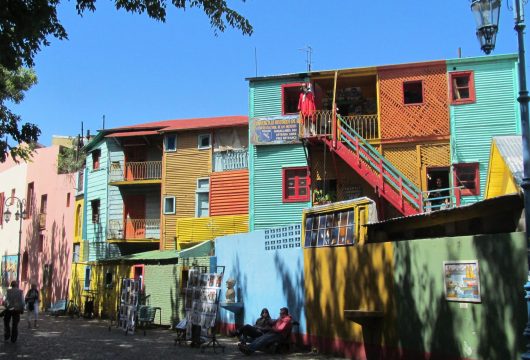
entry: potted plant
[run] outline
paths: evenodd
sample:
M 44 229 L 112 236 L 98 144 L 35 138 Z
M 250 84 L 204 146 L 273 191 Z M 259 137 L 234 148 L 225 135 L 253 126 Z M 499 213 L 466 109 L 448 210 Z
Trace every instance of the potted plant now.
M 316 205 L 328 204 L 336 201 L 336 195 L 334 191 L 325 192 L 321 189 L 315 189 L 313 192 L 313 204 Z

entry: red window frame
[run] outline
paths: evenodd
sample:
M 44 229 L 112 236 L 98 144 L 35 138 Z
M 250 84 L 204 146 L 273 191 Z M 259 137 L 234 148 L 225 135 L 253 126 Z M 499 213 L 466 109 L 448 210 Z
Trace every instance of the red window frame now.
M 459 72 L 452 72 L 449 74 L 450 100 L 453 105 L 473 103 L 476 101 L 476 97 L 474 79 L 474 71 L 461 71 Z M 455 91 L 459 88 L 466 88 L 465 86 L 459 87 L 456 84 L 455 80 L 459 77 L 464 77 L 469 76 L 469 80 L 467 88 L 469 89 L 469 97 L 464 99 L 455 99 Z
M 461 163 L 453 165 L 453 183 L 455 187 L 465 186 L 461 189 L 461 195 L 465 196 L 476 195 L 480 195 L 480 180 L 479 163 Z M 469 169 L 471 168 L 474 173 L 474 179 L 471 181 L 467 180 L 463 182 L 458 174 L 459 170 Z M 466 187 L 465 183 L 474 183 L 474 189 L 470 189 Z
M 301 83 L 296 83 L 282 84 L 281 87 L 281 101 L 282 111 L 282 115 L 297 114 L 298 112 L 299 111 L 286 113 L 285 104 L 285 89 L 287 88 L 291 88 L 295 87 L 299 88 L 304 84 L 300 82 Z M 298 101 L 298 100 L 299 99 L 295 100 Z
M 420 105 L 424 104 L 425 100 L 425 88 L 423 82 L 423 80 L 412 80 L 408 81 L 404 81 L 403 84 L 402 88 L 403 92 L 402 94 L 403 96 L 403 104 L 407 106 L 410 105 Z M 421 85 L 422 100 L 421 102 L 407 103 L 405 101 L 405 86 L 408 84 L 413 84 L 415 83 L 420 83 Z
M 100 160 L 101 152 L 98 148 L 98 150 L 94 150 L 92 153 L 92 169 L 94 170 L 98 170 L 100 167 Z
M 310 186 L 309 167 L 292 167 L 288 168 L 282 168 L 282 198 L 283 202 L 303 202 L 310 201 Z M 288 196 L 288 180 L 294 178 L 294 183 L 295 195 Z M 300 170 L 305 170 L 305 176 L 303 177 L 297 176 L 296 172 L 302 171 Z M 300 186 L 300 182 L 301 178 L 306 180 L 306 186 Z M 306 195 L 300 195 L 300 191 L 301 187 L 306 189 Z M 289 172 L 294 172 L 295 174 L 289 176 Z

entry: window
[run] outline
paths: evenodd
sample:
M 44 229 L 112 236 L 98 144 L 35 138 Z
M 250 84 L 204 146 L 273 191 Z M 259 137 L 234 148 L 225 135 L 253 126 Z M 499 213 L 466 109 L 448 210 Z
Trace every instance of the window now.
M 175 134 L 171 134 L 173 135 L 165 135 L 164 140 L 164 150 L 167 152 L 171 152 L 176 151 L 177 145 L 177 135 Z
M 211 147 L 211 135 L 209 134 L 200 134 L 198 137 L 198 149 L 207 149 Z
M 210 182 L 209 178 L 201 178 L 197 179 L 196 200 L 196 209 L 195 213 L 196 217 L 209 217 L 209 196 Z
M 176 213 L 175 204 L 175 196 L 165 196 L 164 199 L 164 214 L 174 214 Z
M 26 211 L 28 218 L 32 215 L 34 203 L 34 182 L 30 182 L 32 183 L 29 183 L 27 188 L 26 205 Z
M 325 213 L 309 214 L 305 215 L 305 239 L 304 243 L 306 247 L 337 246 L 340 245 L 352 245 L 355 243 L 354 226 L 354 212 L 352 208 L 345 210 Z
M 45 194 L 41 196 L 40 214 L 46 214 L 47 212 L 47 194 Z
M 99 199 L 97 200 L 93 200 L 91 201 L 92 217 L 92 223 L 99 223 L 100 219 L 100 201 Z
M 88 290 L 90 289 L 91 275 L 91 268 L 90 266 L 86 266 L 85 269 L 84 290 Z
M 73 261 L 74 263 L 78 263 L 80 259 L 80 244 L 74 244 L 73 247 Z
M 308 169 L 305 167 L 298 168 L 283 168 L 283 202 L 301 202 L 310 200 L 310 190 L 309 192 L 310 180 L 308 174 Z
M 98 170 L 100 167 L 100 162 L 101 150 L 99 149 L 97 149 L 92 152 L 92 169 L 94 170 Z
M 39 234 L 38 253 L 39 252 L 43 252 L 44 244 L 44 234 Z
M 423 104 L 423 83 L 420 79 L 420 81 L 411 81 L 403 83 L 403 92 L 404 104 Z
M 282 114 L 286 115 L 287 114 L 294 114 L 298 113 L 298 105 L 301 89 L 302 83 L 294 83 L 292 84 L 286 84 L 282 85 Z
M 113 284 L 113 273 L 111 271 L 107 271 L 105 275 L 105 286 L 107 289 L 112 288 Z
M 477 163 L 463 163 L 459 164 L 453 164 L 454 182 L 455 186 L 461 188 L 461 195 L 480 195 L 480 187 L 479 164 Z
M 452 104 L 458 104 L 473 103 L 476 99 L 475 95 L 474 80 L 473 71 L 468 71 L 466 72 L 456 72 L 450 73 L 450 80 L 451 100 Z

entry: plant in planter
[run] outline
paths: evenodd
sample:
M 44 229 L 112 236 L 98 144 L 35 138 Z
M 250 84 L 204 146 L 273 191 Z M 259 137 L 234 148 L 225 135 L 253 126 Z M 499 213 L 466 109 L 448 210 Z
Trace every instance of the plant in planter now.
M 313 202 L 315 205 L 324 204 L 328 204 L 336 201 L 336 195 L 334 191 L 325 192 L 321 189 L 317 189 L 313 191 Z

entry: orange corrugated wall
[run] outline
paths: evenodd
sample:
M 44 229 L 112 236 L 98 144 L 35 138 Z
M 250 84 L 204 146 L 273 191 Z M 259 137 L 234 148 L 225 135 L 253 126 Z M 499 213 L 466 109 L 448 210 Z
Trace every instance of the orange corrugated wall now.
M 380 127 L 382 140 L 413 137 L 436 136 L 446 136 L 450 134 L 449 121 L 449 112 L 446 67 L 445 61 L 436 61 L 438 62 L 420 63 L 408 65 L 391 66 L 378 68 L 380 99 Z M 405 105 L 403 101 L 403 83 L 407 81 L 418 81 L 423 80 L 423 104 L 417 105 Z
M 235 171 L 215 172 L 211 174 L 210 181 L 210 216 L 244 214 L 248 214 L 249 198 L 249 175 L 248 170 L 239 170 Z

